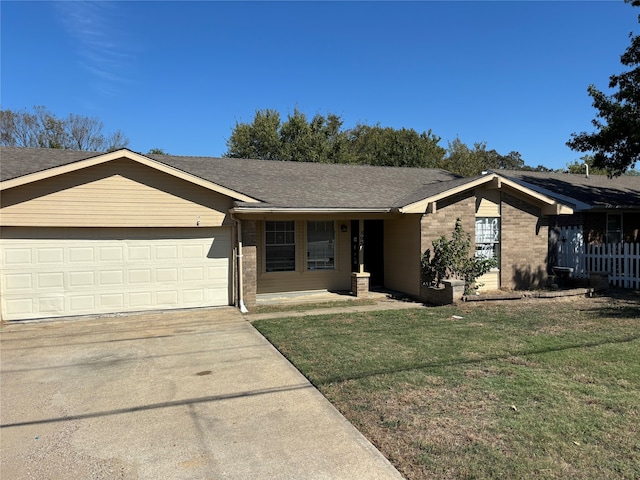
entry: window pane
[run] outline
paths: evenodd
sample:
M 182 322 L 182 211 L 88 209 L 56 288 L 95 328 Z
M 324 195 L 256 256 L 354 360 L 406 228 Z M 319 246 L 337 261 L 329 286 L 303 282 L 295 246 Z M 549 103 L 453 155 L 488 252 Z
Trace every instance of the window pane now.
M 622 241 L 622 214 L 607 214 L 607 243 L 617 243 Z
M 307 270 L 314 270 L 335 269 L 335 244 L 334 221 L 309 221 L 307 224 Z
M 291 271 L 295 270 L 295 246 L 291 245 L 291 246 L 286 245 L 280 246 L 267 246 L 266 247 L 266 272 L 285 271 Z
M 265 267 L 267 272 L 284 271 L 295 271 L 295 225 L 293 221 L 267 221 L 265 224 Z
M 499 258 L 500 228 L 500 218 L 496 217 L 477 217 L 475 225 L 475 241 L 476 245 L 475 256 L 482 258 Z

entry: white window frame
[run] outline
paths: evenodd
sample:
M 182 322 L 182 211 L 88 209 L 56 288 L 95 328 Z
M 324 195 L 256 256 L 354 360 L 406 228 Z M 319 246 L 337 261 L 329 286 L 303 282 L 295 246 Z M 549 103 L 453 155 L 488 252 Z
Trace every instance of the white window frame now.
M 265 272 L 269 273 L 282 272 L 290 272 L 296 270 L 296 228 L 295 221 L 287 220 L 266 220 L 264 223 L 264 264 Z M 286 258 L 276 256 L 270 259 L 270 250 L 272 255 L 279 251 L 281 252 L 291 248 L 293 249 L 293 255 Z
M 336 260 L 335 256 L 336 250 L 336 228 L 335 221 L 327 221 L 322 220 L 318 221 L 306 221 L 306 269 L 309 271 L 323 271 L 336 269 Z M 312 224 L 316 225 L 320 224 L 331 225 L 332 235 L 331 239 L 326 239 L 315 241 L 311 241 L 310 228 Z
M 495 217 L 485 216 L 485 217 L 475 217 L 475 256 L 481 258 L 496 258 L 499 264 L 500 260 L 501 226 L 500 217 Z M 493 271 L 500 269 L 496 267 L 491 270 Z

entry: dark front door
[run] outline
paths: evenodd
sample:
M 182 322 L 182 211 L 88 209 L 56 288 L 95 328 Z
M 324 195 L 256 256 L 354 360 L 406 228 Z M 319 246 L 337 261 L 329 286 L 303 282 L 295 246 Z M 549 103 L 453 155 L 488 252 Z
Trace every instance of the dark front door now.
M 364 271 L 370 273 L 370 288 L 384 286 L 384 246 L 383 242 L 384 234 L 383 226 L 384 224 L 383 220 L 364 220 Z M 351 251 L 352 271 L 358 271 L 359 262 L 358 255 L 358 240 L 359 222 L 355 220 L 351 222 Z

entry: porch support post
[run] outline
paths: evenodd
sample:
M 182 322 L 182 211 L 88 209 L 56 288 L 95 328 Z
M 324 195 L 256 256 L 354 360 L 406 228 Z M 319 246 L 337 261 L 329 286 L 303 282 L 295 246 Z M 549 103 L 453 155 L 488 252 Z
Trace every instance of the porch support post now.
M 360 273 L 364 273 L 364 220 L 360 218 L 359 222 L 358 243 L 359 267 L 358 272 Z
M 358 238 L 358 271 L 351 274 L 351 278 L 352 294 L 358 297 L 363 297 L 367 295 L 369 291 L 370 273 L 364 271 L 364 219 L 359 219 Z

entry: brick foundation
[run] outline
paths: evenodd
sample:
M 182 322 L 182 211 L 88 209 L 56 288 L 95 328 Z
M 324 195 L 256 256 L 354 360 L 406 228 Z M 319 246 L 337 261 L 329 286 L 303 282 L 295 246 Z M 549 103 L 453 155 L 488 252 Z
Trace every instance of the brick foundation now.
M 359 297 L 366 297 L 369 291 L 370 273 L 366 272 L 361 273 L 355 272 L 351 274 L 351 291 L 354 296 Z

